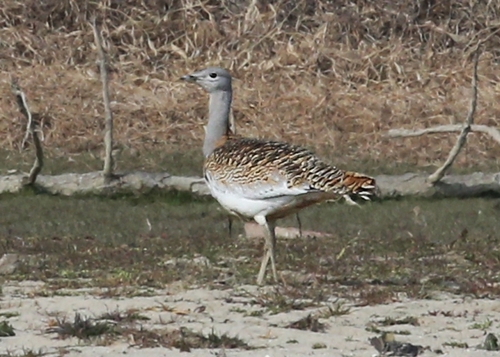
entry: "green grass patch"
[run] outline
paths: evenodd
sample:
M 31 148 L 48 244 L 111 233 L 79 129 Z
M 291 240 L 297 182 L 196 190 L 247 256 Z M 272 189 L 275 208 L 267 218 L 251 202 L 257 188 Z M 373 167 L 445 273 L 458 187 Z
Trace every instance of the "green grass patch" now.
M 14 328 L 12 326 L 8 321 L 5 320 L 0 322 L 0 337 L 6 337 L 15 336 Z
M 9 278 L 17 280 L 34 279 L 48 282 L 47 291 L 65 288 L 92 287 L 107 287 L 110 296 L 119 295 L 131 287 L 127 294 L 135 294 L 148 289 L 163 288 L 167 283 L 182 280 L 189 284 L 210 284 L 225 278 L 226 284 L 254 284 L 263 252 L 263 240 L 240 237 L 243 225 L 235 219 L 233 238 L 229 239 L 226 213 L 210 198 L 199 199 L 180 193 L 139 197 L 89 197 L 73 198 L 27 193 L 20 195 L 4 195 L 0 197 L 0 254 L 15 252 L 24 256 L 17 270 Z M 479 297 L 500 295 L 500 238 L 497 233 L 500 229 L 498 202 L 492 198 L 434 200 L 414 199 L 365 203 L 362 208 L 326 203 L 309 208 L 300 213 L 304 229 L 333 233 L 331 238 L 277 240 L 277 265 L 279 271 L 295 272 L 310 277 L 312 283 L 304 288 L 304 281 L 287 274 L 287 289 L 263 293 L 253 299 L 268 312 L 274 313 L 307 307 L 326 300 L 334 294 L 347 298 L 357 296 L 363 304 L 376 304 L 390 301 L 398 291 L 424 299 L 435 290 L 472 294 Z M 297 226 L 295 216 L 279 221 L 280 226 Z M 344 313 L 341 306 L 332 309 L 331 316 Z M 338 290 L 338 283 L 349 288 Z
M 56 319 L 56 326 L 47 329 L 45 333 L 56 333 L 61 338 L 75 337 L 82 340 L 86 340 L 108 334 L 116 333 L 114 326 L 106 322 L 96 322 L 92 319 L 88 317 L 85 317 L 78 313 L 76 313 L 73 321 Z

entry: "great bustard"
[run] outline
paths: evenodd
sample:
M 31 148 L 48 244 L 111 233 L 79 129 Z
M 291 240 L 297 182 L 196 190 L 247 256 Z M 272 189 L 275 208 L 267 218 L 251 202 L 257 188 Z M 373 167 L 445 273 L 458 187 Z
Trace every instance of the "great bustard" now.
M 209 93 L 209 115 L 203 147 L 204 161 L 204 177 L 213 197 L 231 214 L 248 219 L 253 219 L 265 228 L 265 250 L 257 280 L 258 285 L 262 284 L 270 259 L 274 281 L 278 280 L 275 262 L 275 247 L 276 243 L 275 228 L 276 220 L 298 211 L 303 208 L 323 201 L 356 195 L 368 200 L 375 189 L 375 179 L 355 172 L 344 171 L 323 162 L 307 149 L 282 142 L 270 141 L 242 137 L 231 134 L 229 120 L 232 97 L 232 81 L 230 73 L 224 69 L 216 67 L 210 67 L 200 71 L 183 76 L 183 80 L 198 84 Z

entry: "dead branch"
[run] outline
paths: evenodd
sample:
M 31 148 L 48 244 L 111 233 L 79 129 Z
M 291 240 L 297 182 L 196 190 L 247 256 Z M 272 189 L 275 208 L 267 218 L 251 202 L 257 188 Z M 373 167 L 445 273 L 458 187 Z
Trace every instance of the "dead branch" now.
M 11 89 L 13 93 L 16 97 L 16 101 L 21 112 L 25 116 L 27 120 L 26 129 L 25 134 L 21 143 L 20 150 L 21 151 L 23 150 L 28 139 L 30 135 L 33 122 L 33 118 L 31 112 L 28 107 L 25 95 L 20 88 L 18 84 L 17 79 L 13 78 L 11 85 Z
M 471 130 L 471 126 L 473 123 L 477 102 L 477 71 L 479 56 L 479 45 L 476 49 L 474 56 L 472 84 L 472 97 L 468 113 L 463 127 L 454 146 L 450 152 L 448 157 L 444 164 L 428 177 L 429 182 L 434 185 L 441 180 L 452 165 L 464 145 L 465 145 L 467 136 Z
M 463 129 L 463 125 L 459 124 L 453 124 L 449 125 L 444 125 L 436 126 L 428 128 L 413 130 L 401 129 L 392 129 L 388 131 L 386 135 L 391 138 L 406 137 L 416 137 L 421 136 L 427 134 L 448 133 L 453 132 L 458 132 Z M 478 132 L 486 134 L 490 136 L 495 141 L 500 144 L 500 132 L 497 128 L 484 125 L 477 124 L 473 124 L 470 126 L 471 132 Z
M 11 85 L 11 89 L 16 98 L 16 101 L 22 114 L 26 117 L 27 121 L 27 129 L 21 145 L 21 149 L 23 147 L 30 134 L 32 136 L 35 148 L 35 160 L 30 172 L 28 181 L 27 185 L 33 185 L 37 178 L 43 167 L 43 150 L 37 133 L 35 130 L 35 123 L 33 119 L 27 103 L 26 97 L 24 93 L 20 87 L 16 79 L 13 79 Z
M 112 149 L 113 141 L 113 117 L 110 105 L 108 82 L 107 64 L 105 55 L 102 44 L 102 39 L 98 30 L 95 17 L 91 18 L 91 25 L 93 30 L 95 41 L 99 56 L 99 66 L 102 84 L 104 106 L 105 110 L 105 134 L 104 138 L 105 148 L 105 155 L 103 173 L 105 177 L 109 179 L 112 177 L 113 163 Z

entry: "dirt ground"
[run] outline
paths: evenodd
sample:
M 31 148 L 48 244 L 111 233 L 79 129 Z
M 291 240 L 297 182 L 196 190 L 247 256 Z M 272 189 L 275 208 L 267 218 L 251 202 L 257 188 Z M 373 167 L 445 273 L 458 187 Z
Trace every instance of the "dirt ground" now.
M 56 356 L 187 356 L 294 356 L 373 356 L 378 353 L 370 344 L 369 339 L 376 336 L 375 327 L 379 326 L 382 330 L 395 332 L 396 340 L 424 346 L 423 356 L 494 356 L 498 352 L 490 352 L 476 348 L 485 340 L 485 328 L 496 327 L 500 320 L 500 301 L 439 294 L 431 300 L 408 300 L 402 293 L 394 303 L 372 306 L 360 306 L 350 303 L 343 305 L 350 310 L 344 314 L 319 319 L 325 326 L 324 332 L 314 332 L 285 327 L 311 313 L 316 314 L 325 308 L 318 308 L 274 314 L 264 311 L 260 317 L 256 312 L 260 307 L 254 305 L 254 297 L 260 288 L 249 285 L 227 290 L 208 290 L 194 287 L 185 288 L 180 285 L 171 285 L 148 296 L 127 298 L 101 298 L 98 290 L 67 290 L 58 292 L 65 296 L 33 297 L 43 289 L 43 282 L 20 282 L 4 284 L 1 313 L 20 314 L 9 319 L 17 335 L 1 338 L 0 353 L 15 355 L 28 355 L 25 351 Z M 139 348 L 131 335 L 106 344 L 79 340 L 75 338 L 59 339 L 53 334 L 46 333 L 46 329 L 54 325 L 54 319 L 71 319 L 76 312 L 86 316 L 95 317 L 111 311 L 122 311 L 134 309 L 151 320 L 138 322 L 144 329 L 187 328 L 205 333 L 214 332 L 238 337 L 256 349 L 247 350 L 233 349 L 192 349 L 190 354 L 175 348 Z M 411 323 L 380 327 L 389 318 L 399 321 L 406 319 Z M 332 304 L 337 299 L 332 297 Z

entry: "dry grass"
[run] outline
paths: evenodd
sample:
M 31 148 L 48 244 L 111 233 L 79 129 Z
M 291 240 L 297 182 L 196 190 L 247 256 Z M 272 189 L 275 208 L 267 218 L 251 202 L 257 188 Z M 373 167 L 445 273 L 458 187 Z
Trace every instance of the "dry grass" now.
M 57 319 L 51 323 L 52 326 L 45 330 L 45 333 L 53 333 L 62 339 L 73 337 L 87 341 L 93 340 L 99 344 L 104 345 L 111 344 L 118 339 L 123 338 L 127 339 L 130 346 L 142 348 L 151 348 L 158 347 L 177 348 L 184 352 L 188 352 L 192 349 L 197 348 L 234 348 L 251 349 L 250 346 L 238 337 L 232 337 L 226 334 L 220 334 L 213 330 L 206 335 L 199 332 L 195 332 L 183 327 L 175 330 L 171 329 L 166 329 L 158 330 L 145 328 L 142 326 L 136 326 L 132 323 L 137 320 L 137 315 L 131 315 L 127 313 L 123 315 L 118 312 L 113 314 L 104 315 L 96 320 L 108 320 L 105 322 L 95 321 L 95 319 L 88 317 L 82 317 L 80 314 L 76 313 L 73 321 Z M 109 323 L 109 320 L 114 321 L 114 324 Z
M 47 333 L 57 333 L 61 338 L 76 337 L 79 339 L 88 339 L 106 334 L 112 332 L 112 327 L 109 323 L 95 322 L 90 318 L 84 317 L 78 313 L 75 313 L 74 321 L 69 321 L 57 319 L 55 322 L 55 326 L 51 327 L 46 330 Z
M 199 90 L 187 87 L 177 80 L 182 74 L 212 64 L 228 67 L 236 77 L 234 110 L 239 132 L 248 135 L 288 140 L 315 148 L 341 165 L 354 160 L 395 161 L 424 166 L 443 160 L 453 144 L 455 135 L 438 135 L 404 139 L 387 139 L 382 136 L 390 128 L 418 128 L 464 121 L 468 100 L 471 71 L 470 54 L 478 40 L 486 40 L 479 67 L 479 99 L 476 123 L 497 126 L 500 109 L 497 100 L 500 46 L 499 25 L 500 6 L 496 2 L 430 1 L 325 1 L 243 1 L 221 0 L 140 1 L 135 2 L 70 0 L 59 1 L 5 0 L 0 7 L 0 75 L 0 146 L 15 151 L 22 139 L 24 123 L 8 90 L 11 76 L 18 77 L 39 120 L 43 122 L 46 150 L 76 153 L 102 150 L 103 107 L 90 19 L 96 13 L 110 60 L 110 86 L 117 144 L 125 150 L 158 150 L 181 151 L 200 145 L 206 100 Z M 472 134 L 466 152 L 457 161 L 458 167 L 498 166 L 499 146 L 480 134 Z

